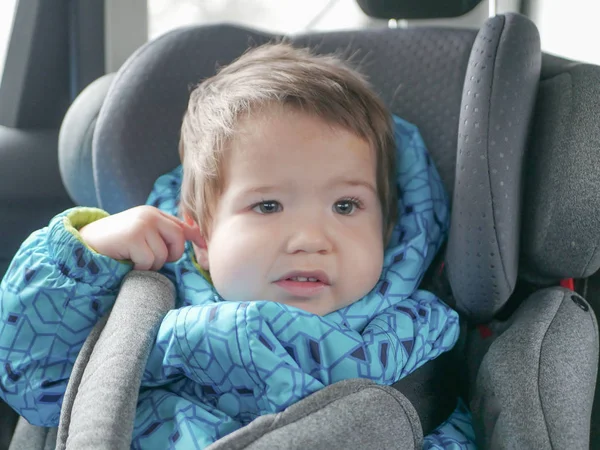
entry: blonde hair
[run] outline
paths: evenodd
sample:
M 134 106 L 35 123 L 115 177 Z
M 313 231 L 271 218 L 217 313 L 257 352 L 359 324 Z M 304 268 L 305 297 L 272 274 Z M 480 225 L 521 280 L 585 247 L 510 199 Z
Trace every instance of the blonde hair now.
M 221 69 L 217 74 L 198 85 L 192 92 L 183 122 L 179 152 L 183 165 L 183 176 L 180 209 L 196 221 L 206 236 L 210 231 L 210 223 L 222 186 L 219 170 L 226 147 L 235 134 L 238 120 L 253 111 L 270 104 L 284 105 L 323 119 L 331 125 L 342 127 L 368 142 L 375 151 L 377 159 L 377 188 L 383 214 L 383 232 L 386 243 L 391 234 L 397 215 L 397 199 L 394 138 L 391 117 L 384 104 L 370 89 L 368 84 L 360 74 L 347 66 L 341 59 L 332 55 L 314 55 L 307 49 L 299 49 L 283 43 L 262 45 L 248 51 L 235 61 Z

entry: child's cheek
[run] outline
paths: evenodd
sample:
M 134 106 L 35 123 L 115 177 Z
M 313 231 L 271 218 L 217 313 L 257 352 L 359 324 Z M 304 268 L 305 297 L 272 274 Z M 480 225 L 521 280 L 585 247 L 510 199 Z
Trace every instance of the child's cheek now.
M 252 266 L 247 264 L 243 264 L 239 258 L 234 255 L 230 258 L 226 258 L 221 255 L 211 260 L 211 277 L 215 288 L 219 294 L 224 300 L 231 301 L 248 301 L 255 300 L 255 287 L 252 283 L 253 278 L 250 272 Z

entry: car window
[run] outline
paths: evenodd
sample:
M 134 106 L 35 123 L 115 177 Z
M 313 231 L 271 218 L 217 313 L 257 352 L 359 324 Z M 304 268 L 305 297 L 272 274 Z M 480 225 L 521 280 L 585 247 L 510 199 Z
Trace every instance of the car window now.
M 232 23 L 243 25 L 276 33 L 292 34 L 310 30 L 330 30 L 367 27 L 373 24 L 374 20 L 365 15 L 354 0 L 304 0 L 300 2 L 295 0 L 148 0 L 148 32 L 150 40 L 175 28 L 191 24 Z
M 8 45 L 12 31 L 12 27 L 16 5 L 19 0 L 2 0 L 0 3 L 0 82 L 1 82 Z
M 596 64 L 600 64 L 600 52 L 597 44 L 600 38 L 600 29 L 597 25 L 597 17 L 592 11 L 592 2 L 588 0 L 573 0 L 569 2 L 558 2 L 554 0 L 529 0 L 525 13 L 535 22 L 540 32 L 542 49 L 546 52 L 570 59 Z

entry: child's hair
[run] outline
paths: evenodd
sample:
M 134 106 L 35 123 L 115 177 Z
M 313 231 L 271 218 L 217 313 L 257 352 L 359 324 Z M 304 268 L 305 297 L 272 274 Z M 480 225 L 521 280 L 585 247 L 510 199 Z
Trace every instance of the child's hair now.
M 222 188 L 219 172 L 224 150 L 236 132 L 238 119 L 269 104 L 280 104 L 320 118 L 332 125 L 341 127 L 366 140 L 376 152 L 377 164 L 377 188 L 383 214 L 383 235 L 386 242 L 391 234 L 397 215 L 397 197 L 395 163 L 395 147 L 391 117 L 384 104 L 370 89 L 364 78 L 335 56 L 314 55 L 307 49 L 299 49 L 284 43 L 262 45 L 248 51 L 235 61 L 221 69 L 217 74 L 198 85 L 192 92 L 183 122 L 179 152 L 184 167 L 180 205 L 180 213 L 184 212 L 197 222 L 206 237 L 210 232 L 210 222 Z

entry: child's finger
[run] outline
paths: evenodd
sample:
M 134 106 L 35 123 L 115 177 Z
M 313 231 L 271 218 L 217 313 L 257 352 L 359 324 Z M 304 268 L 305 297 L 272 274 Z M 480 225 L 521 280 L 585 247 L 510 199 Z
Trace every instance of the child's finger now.
M 165 218 L 183 228 L 185 240 L 190 241 L 195 244 L 199 246 L 205 246 L 205 241 L 203 237 L 197 224 L 190 225 L 176 217 L 165 212 L 160 210 L 158 210 Z
M 186 241 L 190 241 L 200 247 L 205 247 L 206 243 L 204 237 L 203 237 L 199 227 L 197 224 L 191 225 L 183 223 L 183 227 L 184 237 Z
M 161 269 L 167 260 L 169 253 L 168 247 L 162 237 L 157 231 L 153 233 L 148 233 L 146 236 L 146 242 L 148 246 L 152 252 L 154 256 L 154 260 L 149 270 L 157 271 Z
M 176 222 L 162 217 L 157 222 L 157 229 L 167 249 L 167 255 L 165 260 L 170 262 L 178 260 L 182 255 L 185 249 L 185 239 L 183 227 L 184 226 L 183 222 L 179 221 Z
M 157 208 L 157 210 L 162 216 L 176 224 L 179 225 L 182 223 L 184 223 L 181 219 L 175 216 L 161 210 Z
M 145 241 L 141 244 L 133 247 L 129 249 L 129 258 L 134 264 L 134 270 L 150 270 L 154 262 L 154 254 Z

